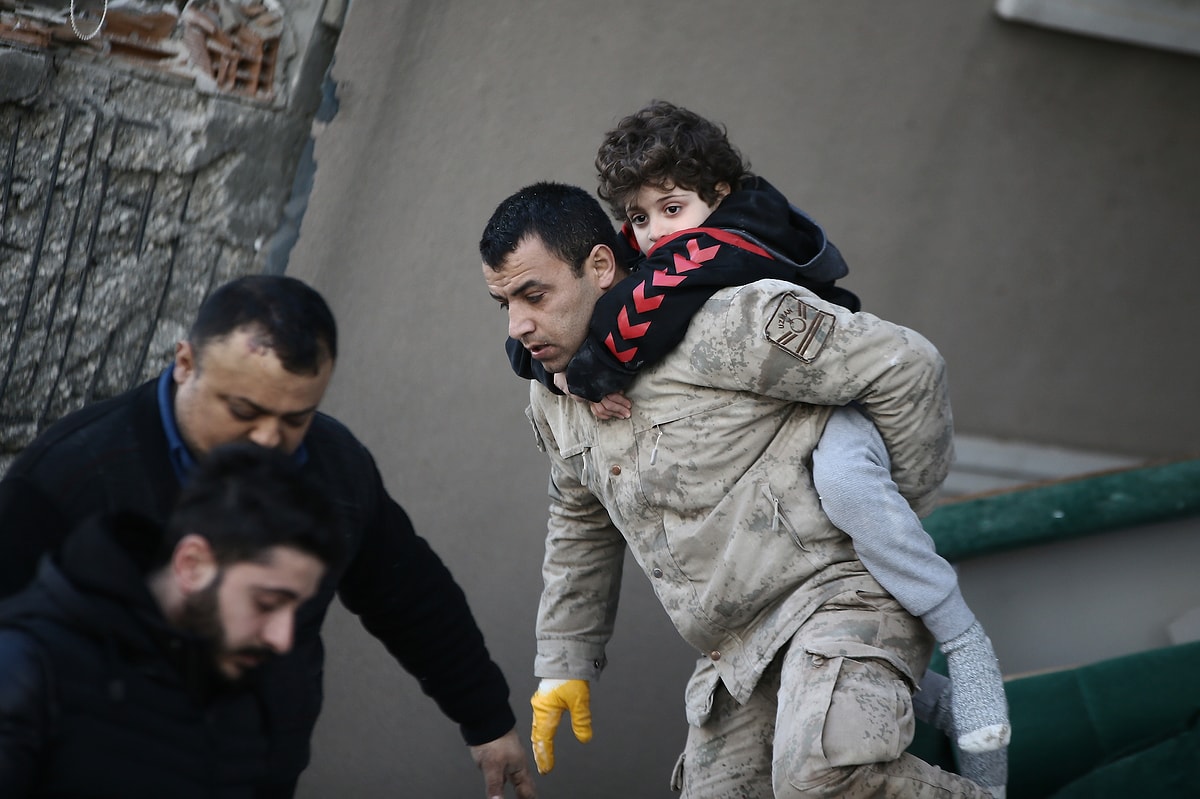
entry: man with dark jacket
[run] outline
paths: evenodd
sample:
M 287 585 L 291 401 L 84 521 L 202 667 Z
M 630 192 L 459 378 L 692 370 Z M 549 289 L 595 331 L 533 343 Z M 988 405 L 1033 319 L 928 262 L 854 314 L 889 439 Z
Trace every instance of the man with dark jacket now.
M 0 605 L 0 794 L 8 799 L 55 797 L 173 798 L 250 797 L 266 776 L 270 732 L 252 687 L 257 666 L 291 650 L 297 609 L 315 594 L 326 570 L 340 560 L 345 542 L 333 523 L 332 509 L 283 454 L 244 443 L 219 448 L 203 461 L 164 529 L 137 514 L 127 513 L 93 517 L 71 534 L 55 557 L 44 559 L 34 584 Z
M 336 324 L 320 294 L 293 277 L 254 275 L 220 286 L 202 305 L 186 340 L 177 344 L 174 362 L 158 379 L 65 417 L 38 437 L 11 466 L 0 483 L 0 597 L 26 585 L 42 552 L 53 550 L 79 521 L 98 512 L 129 508 L 159 522 L 165 518 L 198 459 L 220 444 L 242 440 L 287 453 L 334 505 L 349 552 L 342 565 L 331 570 L 314 599 L 299 613 L 293 652 L 264 668 L 259 692 L 270 712 L 272 789 L 259 792 L 260 799 L 291 796 L 309 757 L 309 739 L 320 708 L 323 649 L 318 630 L 335 592 L 458 726 L 484 776 L 488 796 L 498 796 L 510 780 L 521 799 L 535 796 L 502 673 L 490 657 L 461 588 L 388 492 L 369 452 L 342 424 L 316 410 L 331 377 L 337 353 Z

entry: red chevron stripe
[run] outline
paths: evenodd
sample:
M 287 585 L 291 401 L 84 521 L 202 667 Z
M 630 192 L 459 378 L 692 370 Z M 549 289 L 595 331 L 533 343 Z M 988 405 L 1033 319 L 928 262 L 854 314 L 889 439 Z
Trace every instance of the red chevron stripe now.
M 659 239 L 650 249 L 650 255 L 660 248 L 679 238 L 686 236 L 695 236 L 699 234 L 707 235 L 721 242 L 752 253 L 774 260 L 771 254 L 758 245 L 730 231 L 717 228 L 703 227 L 679 231 Z
M 719 245 L 715 245 L 701 249 L 696 239 L 691 239 L 686 244 L 690 258 L 693 262 L 702 263 L 715 257 L 719 249 Z
M 675 287 L 686 279 L 686 275 L 672 275 L 663 270 L 653 270 L 651 278 L 652 285 L 658 286 Z
M 729 231 L 715 228 L 699 228 L 700 231 L 720 241 L 733 246 L 773 260 L 773 256 L 761 247 Z M 661 239 L 659 243 L 663 243 Z
M 638 324 L 630 324 L 627 308 L 622 307 L 618 315 L 618 330 L 624 339 L 641 338 L 652 323 L 646 322 Z
M 653 297 L 646 297 L 645 292 L 645 281 L 641 281 L 633 291 L 633 299 L 636 311 L 640 314 L 657 309 L 662 303 L 664 299 L 664 295 L 660 295 Z
M 605 340 L 605 345 L 612 355 L 619 361 L 623 363 L 627 363 L 635 357 L 637 350 L 636 346 L 627 350 L 621 351 L 617 349 L 614 339 L 611 332 Z

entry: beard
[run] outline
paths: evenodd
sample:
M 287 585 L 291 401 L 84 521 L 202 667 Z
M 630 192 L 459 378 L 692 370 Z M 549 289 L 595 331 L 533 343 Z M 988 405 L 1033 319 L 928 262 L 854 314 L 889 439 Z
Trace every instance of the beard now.
M 228 656 L 244 655 L 266 660 L 272 653 L 269 648 L 249 646 L 234 649 L 229 646 L 227 633 L 221 621 L 218 594 L 223 577 L 223 571 L 219 571 L 210 585 L 185 600 L 177 626 L 197 637 L 205 649 L 207 664 L 212 675 L 221 683 L 233 685 L 243 682 L 251 671 L 245 670 L 237 676 L 228 675 L 221 667 L 221 659 Z

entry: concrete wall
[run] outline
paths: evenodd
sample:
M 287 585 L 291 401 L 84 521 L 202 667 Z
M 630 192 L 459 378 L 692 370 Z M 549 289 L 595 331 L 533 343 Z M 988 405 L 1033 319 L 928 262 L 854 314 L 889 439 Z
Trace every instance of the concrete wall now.
M 29 441 L 59 417 L 91 401 L 119 393 L 162 370 L 208 291 L 233 277 L 263 270 L 267 255 L 283 247 L 276 240 L 300 155 L 308 136 L 340 19 L 319 0 L 287 0 L 263 29 L 229 14 L 224 23 L 250 43 L 263 36 L 270 58 L 240 59 L 225 30 L 202 10 L 190 9 L 179 24 L 156 27 L 147 7 L 115 9 L 91 44 L 76 39 L 65 22 L 55 28 L 55 10 L 24 5 L 20 14 L 0 15 L 0 474 Z M 199 64 L 181 42 L 185 32 L 198 33 L 200 43 L 216 38 L 234 69 L 216 65 L 224 80 L 214 80 L 212 64 Z
M 1197 639 L 1196 632 L 1171 632 L 1190 613 L 1200 612 L 1200 582 L 1195 579 L 1195 564 L 1200 562 L 1200 518 L 1194 516 L 967 560 L 958 567 L 964 595 L 977 615 L 984 620 L 1007 675 L 1017 675 L 1049 669 L 1066 668 Z
M 346 342 L 327 406 L 371 445 L 390 488 L 459 577 L 510 683 L 523 734 L 528 730 L 533 640 L 545 506 L 546 467 L 522 415 L 526 392 L 501 355 L 504 315 L 486 296 L 475 249 L 482 227 L 498 200 L 530 181 L 547 178 L 594 186 L 591 164 L 601 132 L 651 98 L 668 98 L 724 122 L 755 168 L 823 222 L 851 264 L 851 285 L 872 311 L 926 332 L 947 357 L 961 432 L 1150 457 L 1195 453 L 1198 433 L 1192 409 L 1200 380 L 1189 353 L 1200 336 L 1196 269 L 1200 210 L 1200 59 L 1005 24 L 982 2 L 943 0 L 743 3 L 513 0 L 425 3 L 355 0 L 337 50 L 340 112 L 318 140 L 316 189 L 288 272 L 311 280 L 330 297 Z M 350 618 L 334 612 L 328 626 L 327 703 L 301 797 L 472 796 L 482 789 L 454 728 Z M 539 782 L 542 797 L 668 796 L 667 779 L 685 734 L 680 696 L 692 659 L 637 572 L 630 569 L 606 678 L 594 690 L 595 738 L 586 748 L 560 736 L 558 770 Z

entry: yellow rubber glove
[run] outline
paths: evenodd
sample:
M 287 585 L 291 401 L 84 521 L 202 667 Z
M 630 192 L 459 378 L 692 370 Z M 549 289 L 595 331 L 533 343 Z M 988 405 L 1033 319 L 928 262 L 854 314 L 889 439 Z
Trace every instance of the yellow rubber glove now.
M 572 729 L 576 738 L 582 743 L 590 742 L 592 736 L 589 683 L 584 680 L 543 679 L 531 699 L 533 718 L 531 741 L 535 763 L 540 774 L 548 774 L 554 767 L 554 738 L 563 712 L 568 711 L 571 716 Z

